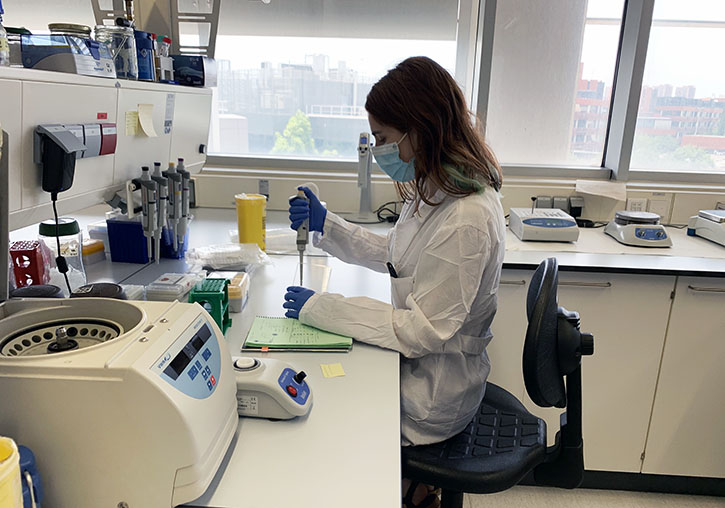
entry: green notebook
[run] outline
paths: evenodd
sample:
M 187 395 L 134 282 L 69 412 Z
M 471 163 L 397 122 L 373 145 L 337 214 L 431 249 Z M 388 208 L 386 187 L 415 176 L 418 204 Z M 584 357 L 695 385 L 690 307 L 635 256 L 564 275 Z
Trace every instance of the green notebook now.
M 328 332 L 302 324 L 296 319 L 281 317 L 270 317 L 256 316 L 242 349 L 258 349 L 266 347 L 279 350 L 324 350 L 347 351 L 352 347 L 353 338 Z

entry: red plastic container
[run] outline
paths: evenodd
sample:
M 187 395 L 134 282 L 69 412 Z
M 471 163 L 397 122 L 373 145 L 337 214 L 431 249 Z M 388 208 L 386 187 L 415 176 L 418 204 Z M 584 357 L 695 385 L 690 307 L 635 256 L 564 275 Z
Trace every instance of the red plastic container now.
M 17 287 L 23 287 L 48 283 L 50 279 L 48 264 L 46 260 L 47 255 L 44 255 L 40 241 L 34 240 L 32 241 L 15 241 L 10 247 L 10 255 L 12 260 Z

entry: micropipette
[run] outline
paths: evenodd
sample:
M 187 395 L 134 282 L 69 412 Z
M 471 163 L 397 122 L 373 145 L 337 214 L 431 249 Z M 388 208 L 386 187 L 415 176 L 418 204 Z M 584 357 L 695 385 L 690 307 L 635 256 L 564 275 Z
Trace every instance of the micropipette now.
M 142 166 L 142 175 L 140 183 L 142 198 L 142 222 L 144 235 L 147 239 L 147 248 L 149 260 L 152 258 L 152 239 L 155 235 L 158 224 L 157 215 L 157 183 L 151 179 L 148 166 Z M 159 253 L 157 249 L 156 256 L 158 257 Z
M 166 222 L 168 198 L 168 180 L 162 175 L 160 162 L 154 162 L 154 171 L 151 177 L 153 181 L 157 183 L 158 189 L 158 201 L 157 228 L 154 235 L 156 252 L 156 262 L 158 265 L 160 258 L 160 242 Z
M 179 245 L 183 246 L 186 234 L 189 217 L 190 191 L 190 182 L 191 176 L 190 172 L 185 169 L 183 158 L 178 158 L 177 172 L 182 176 L 182 183 L 181 214 L 179 218 L 179 226 L 177 230 L 177 236 Z
M 297 249 L 299 253 L 299 264 L 300 286 L 303 286 L 303 266 L 304 254 L 309 238 L 309 217 L 304 220 L 297 230 L 297 240 L 296 238 Z M 303 190 L 299 189 L 296 197 L 304 200 L 309 203 L 309 199 L 306 196 Z
M 177 234 L 179 221 L 181 217 L 182 205 L 182 176 L 176 170 L 175 163 L 170 162 L 167 171 L 162 174 L 167 177 L 169 182 L 168 197 L 168 215 L 173 241 L 174 250 L 178 251 L 178 245 Z

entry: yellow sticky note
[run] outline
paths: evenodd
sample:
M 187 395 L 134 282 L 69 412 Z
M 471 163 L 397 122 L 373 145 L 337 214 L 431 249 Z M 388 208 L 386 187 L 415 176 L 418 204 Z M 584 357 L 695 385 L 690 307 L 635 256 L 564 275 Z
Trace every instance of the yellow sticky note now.
M 125 132 L 126 136 L 135 136 L 138 131 L 138 127 L 139 117 L 137 111 L 127 111 L 125 117 Z
M 325 378 L 345 376 L 345 373 L 341 364 L 342 363 L 336 363 L 332 364 L 321 364 L 320 366 L 322 370 L 323 375 Z
M 157 137 L 157 134 L 154 128 L 153 117 L 153 104 L 138 104 L 138 114 L 139 122 L 144 133 L 149 137 Z

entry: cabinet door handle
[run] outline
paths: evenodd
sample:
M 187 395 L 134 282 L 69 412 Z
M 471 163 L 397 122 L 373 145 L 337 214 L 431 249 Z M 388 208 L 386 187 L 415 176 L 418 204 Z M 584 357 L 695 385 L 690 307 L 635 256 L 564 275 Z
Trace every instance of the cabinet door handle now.
M 559 281 L 558 284 L 560 286 L 586 287 L 604 288 L 608 288 L 612 287 L 612 282 L 594 282 L 572 281 Z
M 526 281 L 524 280 L 516 281 L 518 280 L 501 280 L 499 285 L 509 285 L 522 286 L 526 285 Z
M 693 291 L 700 292 L 722 293 L 725 293 L 725 288 L 703 287 L 688 285 L 688 288 Z

